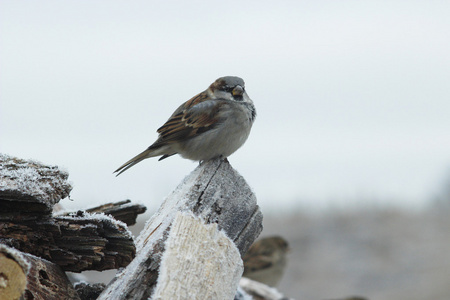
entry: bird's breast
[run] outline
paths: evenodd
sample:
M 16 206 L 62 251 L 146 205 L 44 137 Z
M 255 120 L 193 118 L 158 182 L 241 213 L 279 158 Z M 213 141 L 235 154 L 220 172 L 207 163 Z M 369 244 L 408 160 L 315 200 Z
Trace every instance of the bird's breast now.
M 180 149 L 179 154 L 185 158 L 198 161 L 201 160 L 207 160 L 221 156 L 227 157 L 233 153 L 243 145 L 248 138 L 253 121 L 249 117 L 249 112 L 245 109 L 238 108 L 234 107 L 228 111 L 222 112 L 221 121 L 215 128 L 202 133 L 188 140 L 184 141 L 180 144 Z

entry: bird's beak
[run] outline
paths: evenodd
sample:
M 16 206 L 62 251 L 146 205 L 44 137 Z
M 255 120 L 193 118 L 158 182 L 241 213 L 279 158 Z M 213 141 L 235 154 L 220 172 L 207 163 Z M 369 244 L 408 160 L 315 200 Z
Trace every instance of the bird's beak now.
M 244 88 L 238 85 L 239 86 L 237 86 L 232 90 L 232 94 L 235 98 L 237 96 L 242 96 L 244 93 Z

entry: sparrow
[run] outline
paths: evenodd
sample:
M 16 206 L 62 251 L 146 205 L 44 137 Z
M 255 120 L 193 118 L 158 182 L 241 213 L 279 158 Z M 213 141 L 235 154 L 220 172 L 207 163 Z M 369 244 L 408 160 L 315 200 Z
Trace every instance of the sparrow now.
M 283 274 L 286 264 L 286 255 L 289 249 L 288 242 L 280 236 L 273 236 L 261 239 L 252 244 L 243 259 L 244 265 L 244 269 L 243 276 L 248 278 L 265 284 L 273 287 L 278 284 Z
M 244 82 L 241 78 L 232 76 L 220 77 L 206 89 L 178 107 L 165 124 L 158 129 L 158 139 L 144 151 L 131 159 L 114 171 L 118 175 L 145 159 L 152 157 L 160 156 L 159 161 L 175 154 L 179 154 L 184 158 L 196 161 L 205 161 L 220 157 L 227 158 L 244 144 L 247 139 L 256 116 L 256 109 L 246 92 Z

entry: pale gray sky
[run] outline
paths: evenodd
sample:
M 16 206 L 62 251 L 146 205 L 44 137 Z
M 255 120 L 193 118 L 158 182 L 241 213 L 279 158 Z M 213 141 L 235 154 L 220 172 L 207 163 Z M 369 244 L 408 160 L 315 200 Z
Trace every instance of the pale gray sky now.
M 72 208 L 129 198 L 155 208 L 197 164 L 175 156 L 159 163 L 155 158 L 145 161 L 116 178 L 111 174 L 118 166 L 150 145 L 157 137 L 156 130 L 180 104 L 204 89 L 219 76 L 236 75 L 246 80 L 246 87 L 258 110 L 258 116 L 249 140 L 229 160 L 254 189 L 262 208 L 319 207 L 366 202 L 375 205 L 391 202 L 402 205 L 420 205 L 438 191 L 442 180 L 450 165 L 450 1 L 98 1 L 0 1 L 0 152 L 62 166 L 69 171 L 74 187 L 72 194 L 74 202 L 64 201 L 64 205 Z

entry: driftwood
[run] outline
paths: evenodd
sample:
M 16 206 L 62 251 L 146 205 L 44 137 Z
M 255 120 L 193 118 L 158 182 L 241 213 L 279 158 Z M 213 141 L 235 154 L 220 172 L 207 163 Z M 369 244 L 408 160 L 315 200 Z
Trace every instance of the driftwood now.
M 175 219 L 179 212 L 191 214 L 202 220 L 203 224 L 217 224 L 217 230 L 221 230 L 234 242 L 241 257 L 257 237 L 262 229 L 262 215 L 256 203 L 255 197 L 243 178 L 232 168 L 227 161 L 214 160 L 203 163 L 192 172 L 163 203 L 157 213 L 149 220 L 137 239 L 137 256 L 127 267 L 117 274 L 98 299 L 145 299 L 151 296 L 155 291 L 160 270 L 161 260 L 164 255 L 168 236 L 178 236 L 172 229 Z M 191 277 L 193 281 L 206 281 L 212 276 L 218 276 L 212 272 L 199 274 L 190 269 L 188 273 L 181 274 L 178 276 Z M 196 292 L 192 286 L 183 285 L 178 287 L 179 291 L 189 291 L 189 297 L 185 298 L 181 297 L 177 299 L 195 299 Z M 236 261 L 234 261 L 225 272 L 222 268 L 220 274 L 240 272 L 236 268 Z M 204 245 L 212 251 L 217 251 L 213 242 Z M 234 294 L 236 287 L 232 285 L 225 286 Z M 196 243 L 195 234 L 185 233 Z M 222 267 L 226 267 L 227 263 L 216 261 Z M 195 249 L 200 245 L 188 245 Z M 205 259 L 210 263 L 215 263 L 209 259 Z M 188 260 L 186 256 L 180 258 Z M 163 285 L 165 280 L 161 279 Z
M 33 161 L 27 161 L 0 154 L 0 243 L 48 260 L 60 266 L 66 271 L 80 272 L 86 270 L 103 270 L 124 267 L 132 260 L 135 254 L 135 246 L 132 237 L 125 224 L 102 214 L 92 214 L 80 212 L 66 216 L 53 217 L 52 212 L 53 206 L 64 197 L 68 196 L 71 189 L 68 179 L 68 174 L 57 167 L 44 165 Z M 122 202 L 115 211 L 129 211 L 130 205 Z M 128 220 L 132 221 L 134 213 L 143 209 L 134 207 L 132 214 L 126 213 Z
M 62 299 L 79 299 L 79 297 L 66 275 L 59 266 L 46 260 L 29 254 L 23 253 L 0 244 L 0 263 L 1 267 L 0 278 L 0 299 L 18 299 L 22 296 L 25 299 L 59 300 Z

